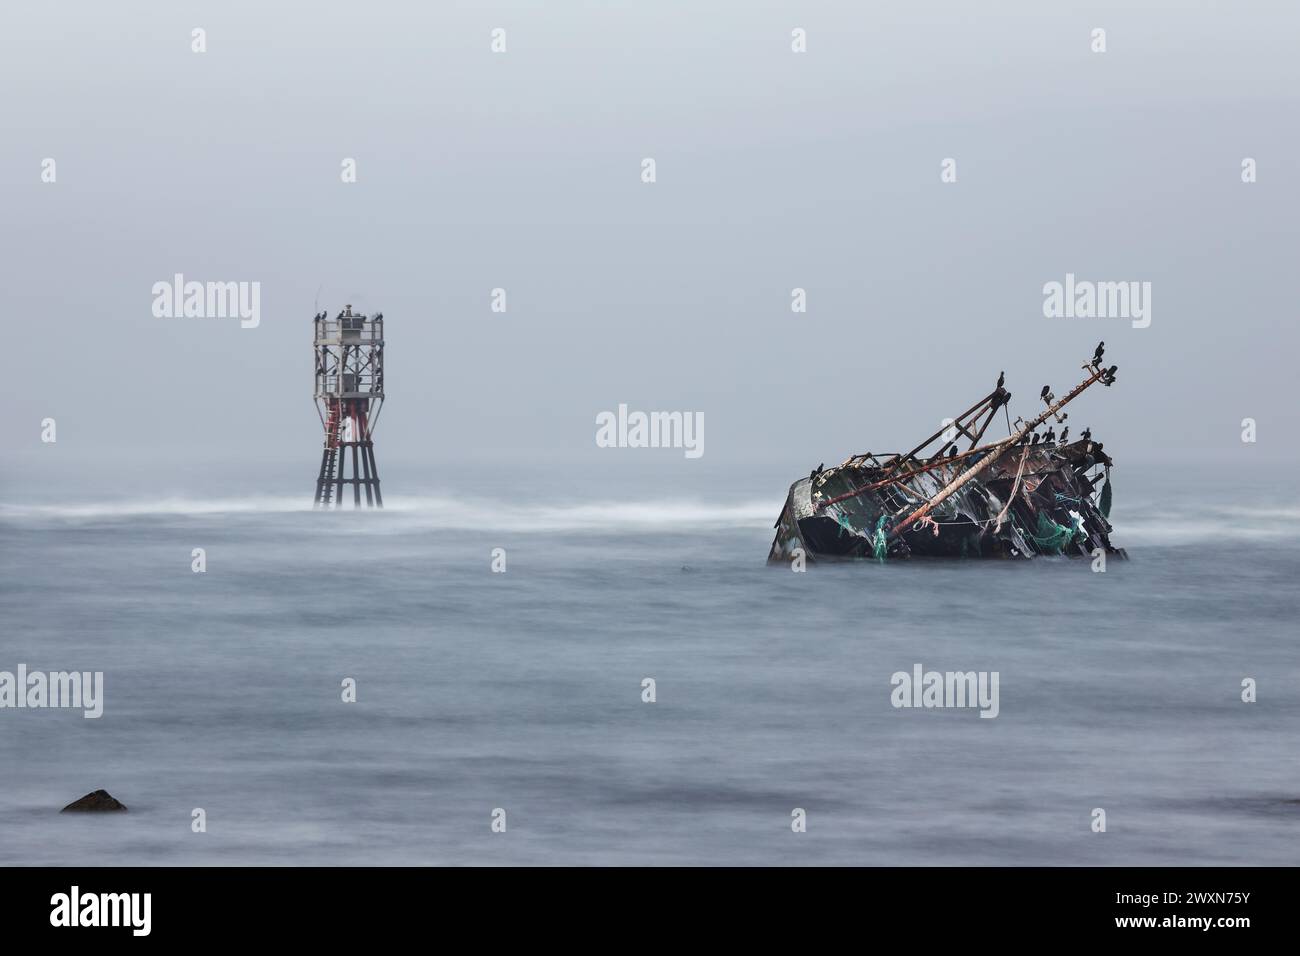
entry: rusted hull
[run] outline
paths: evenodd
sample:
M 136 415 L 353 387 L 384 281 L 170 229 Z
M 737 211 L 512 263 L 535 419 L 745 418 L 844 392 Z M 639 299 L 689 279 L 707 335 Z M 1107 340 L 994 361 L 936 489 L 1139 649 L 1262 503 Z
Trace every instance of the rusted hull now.
M 1016 445 L 986 453 L 981 471 L 927 515 L 894 537 L 890 527 L 928 501 L 964 470 L 982 461 L 977 457 L 921 459 L 902 472 L 883 469 L 876 463 L 858 458 L 793 483 L 777 524 L 768 562 L 791 562 L 800 548 L 806 561 L 869 558 L 881 560 L 916 556 L 962 558 L 1026 558 L 1044 554 L 1093 555 L 1097 549 L 1123 558 L 1125 554 L 1110 543 L 1112 527 L 1100 506 L 1102 480 L 1108 480 L 1110 461 L 1096 442 L 1084 440 L 1065 445 Z

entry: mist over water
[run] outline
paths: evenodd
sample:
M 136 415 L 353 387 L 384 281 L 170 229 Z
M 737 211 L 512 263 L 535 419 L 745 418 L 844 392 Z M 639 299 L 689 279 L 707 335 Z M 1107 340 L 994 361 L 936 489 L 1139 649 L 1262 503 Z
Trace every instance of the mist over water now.
M 105 716 L 92 721 L 71 710 L 2 712 L 0 806 L 0 863 L 846 863 L 921 864 L 1295 863 L 1300 772 L 1291 758 L 1300 721 L 1300 655 L 1294 637 L 1300 506 L 1285 487 L 1177 483 L 1116 469 L 1115 540 L 1133 556 L 1094 575 L 1087 561 L 865 563 L 812 567 L 803 575 L 763 564 L 786 484 L 732 501 L 725 483 L 703 483 L 696 497 L 556 495 L 563 476 L 530 481 L 531 498 L 390 490 L 384 513 L 312 513 L 305 495 L 80 499 L 51 490 L 0 506 L 0 569 L 6 625 L 0 668 L 104 670 Z M 890 706 L 890 675 L 920 662 L 926 669 L 1000 672 L 1000 716 L 989 721 L 972 710 L 903 710 Z M 131 807 L 127 815 L 70 820 L 56 809 L 100 786 Z M 1240 702 L 1240 678 L 1259 681 L 1259 703 Z M 808 810 L 808 833 L 790 833 L 792 808 Z M 1108 833 L 1089 832 L 1092 808 L 1107 809 Z M 508 834 L 489 832 L 493 808 L 507 809 Z M 207 549 L 207 573 L 190 572 L 191 548 Z M 192 808 L 207 811 L 208 833 L 190 832 Z M 489 571 L 494 547 L 507 549 L 507 573 Z M 357 704 L 340 702 L 343 678 L 357 680 Z M 641 703 L 642 678 L 656 678 L 657 703 Z

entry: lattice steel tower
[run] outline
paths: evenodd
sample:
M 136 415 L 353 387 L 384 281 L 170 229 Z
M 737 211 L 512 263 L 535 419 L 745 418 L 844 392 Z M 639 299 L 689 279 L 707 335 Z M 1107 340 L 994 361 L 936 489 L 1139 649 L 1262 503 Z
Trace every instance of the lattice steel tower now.
M 370 317 L 353 311 L 350 304 L 332 320 L 323 312 L 314 317 L 315 402 L 326 434 L 315 494 L 316 508 L 343 507 L 344 485 L 352 485 L 354 507 L 362 507 L 361 495 L 364 487 L 365 506 L 383 507 L 372 436 L 384 396 L 383 357 L 384 344 L 382 312 Z M 351 477 L 346 477 L 349 448 L 351 452 Z

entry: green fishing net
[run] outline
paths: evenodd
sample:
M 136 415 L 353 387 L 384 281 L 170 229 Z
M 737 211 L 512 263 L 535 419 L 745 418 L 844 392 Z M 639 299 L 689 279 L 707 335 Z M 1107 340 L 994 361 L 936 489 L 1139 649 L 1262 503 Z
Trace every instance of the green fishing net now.
M 875 559 L 882 563 L 885 561 L 888 541 L 885 531 L 883 530 L 888 516 L 883 513 L 879 519 L 872 537 L 873 553 Z
M 1075 518 L 1072 526 L 1068 527 L 1057 523 L 1044 512 L 1039 512 L 1036 532 L 1030 532 L 1025 535 L 1033 542 L 1040 553 L 1051 554 L 1058 554 L 1077 537 L 1083 534 L 1081 519 Z

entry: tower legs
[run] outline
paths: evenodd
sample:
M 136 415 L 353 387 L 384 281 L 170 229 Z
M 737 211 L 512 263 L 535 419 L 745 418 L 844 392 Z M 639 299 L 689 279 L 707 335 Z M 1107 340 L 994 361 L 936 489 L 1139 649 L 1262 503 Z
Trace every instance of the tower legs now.
M 372 441 L 369 434 L 368 401 L 348 400 L 331 402 L 325 426 L 325 445 L 317 481 L 314 504 L 316 508 L 343 508 L 344 486 L 352 484 L 354 509 L 362 507 L 360 490 L 365 489 L 366 507 L 383 507 Z M 346 476 L 350 448 L 351 477 Z M 344 430 L 345 419 L 351 426 Z
M 380 481 L 378 475 L 377 465 L 375 461 L 373 446 L 373 441 L 367 440 L 364 444 L 364 452 L 369 461 L 368 473 L 371 480 L 367 486 L 368 496 L 372 484 L 376 507 L 383 508 L 382 497 L 380 491 Z
M 321 454 L 321 469 L 316 478 L 316 507 L 343 507 L 343 490 L 348 485 L 352 485 L 352 507 L 383 507 L 383 498 L 380 493 L 380 472 L 374 463 L 374 441 L 342 441 L 335 448 L 327 447 Z M 361 491 L 365 488 L 365 503 L 361 502 Z M 351 459 L 351 470 L 348 470 L 348 459 Z
M 337 453 L 337 449 L 326 446 L 323 451 L 321 464 L 316 486 L 315 507 L 326 507 L 330 504 L 335 460 Z
M 372 441 L 357 441 L 353 442 L 339 442 L 335 448 L 326 447 L 323 451 L 320 469 L 317 480 L 314 504 L 317 508 L 342 508 L 344 504 L 344 488 L 349 485 L 353 486 L 353 508 L 368 507 L 383 507 L 380 485 L 374 454 Z M 365 496 L 364 505 L 361 498 L 363 488 Z M 350 476 L 348 467 L 349 457 L 351 461 Z

